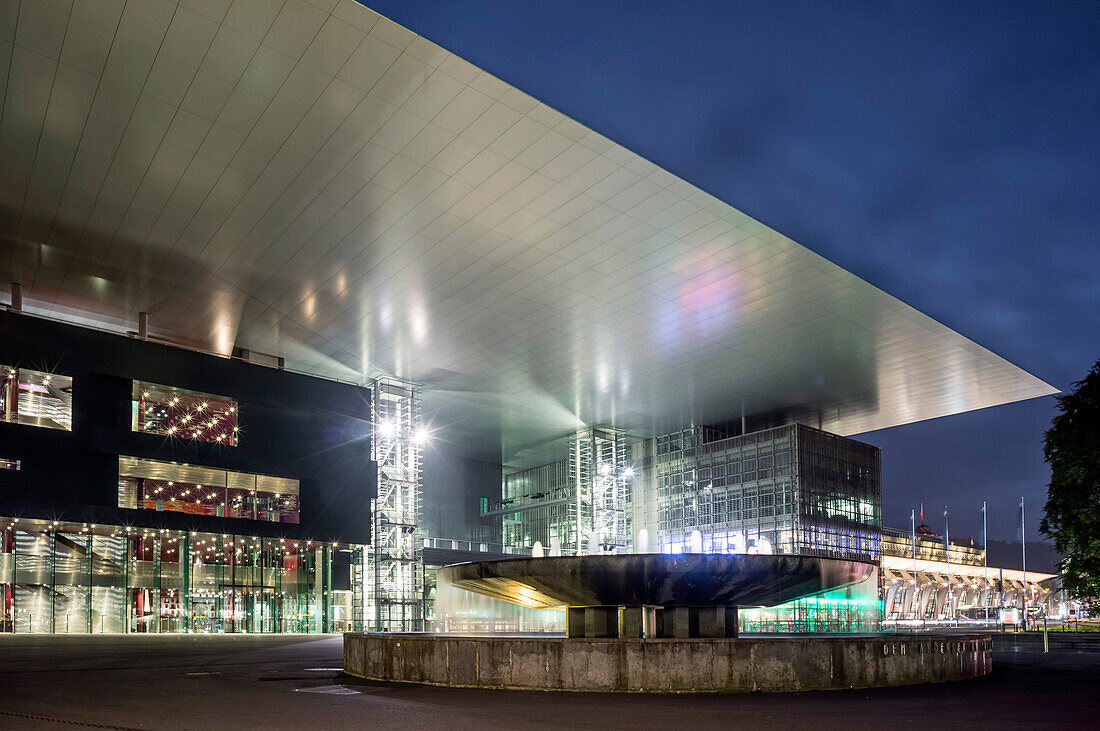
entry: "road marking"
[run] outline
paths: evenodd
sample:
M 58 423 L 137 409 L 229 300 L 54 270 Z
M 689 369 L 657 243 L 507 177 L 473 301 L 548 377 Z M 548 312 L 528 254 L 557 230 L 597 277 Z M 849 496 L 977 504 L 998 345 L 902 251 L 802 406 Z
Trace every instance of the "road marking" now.
M 336 695 L 354 695 L 359 694 L 359 691 L 352 690 L 340 685 L 330 685 L 311 688 L 304 688 L 296 689 L 296 692 L 301 692 Z
M 189 672 L 185 675 L 192 676 L 204 676 L 219 675 L 221 672 Z
M 304 670 L 308 672 L 342 672 L 343 668 L 341 667 L 315 667 L 313 668 L 305 668 Z

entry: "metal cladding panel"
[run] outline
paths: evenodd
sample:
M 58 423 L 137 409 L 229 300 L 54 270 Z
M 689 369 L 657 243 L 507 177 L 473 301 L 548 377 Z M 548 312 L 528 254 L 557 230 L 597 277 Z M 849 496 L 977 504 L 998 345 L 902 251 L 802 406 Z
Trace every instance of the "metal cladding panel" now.
M 22 282 L 25 310 L 118 331 L 134 330 L 140 312 L 148 312 L 150 333 L 226 355 L 238 348 L 283 358 L 290 368 L 362 382 L 381 373 L 424 384 L 425 416 L 449 426 L 451 439 L 488 459 L 508 459 L 523 447 L 597 423 L 657 434 L 752 414 L 770 414 L 848 435 L 1055 393 L 1053 387 L 695 186 L 352 0 L 316 6 L 294 1 L 261 13 L 239 0 L 224 14 L 165 4 L 131 3 L 95 11 L 25 0 L 11 9 L 11 64 L 0 97 L 4 114 L 0 150 L 0 281 Z
M 123 455 L 119 459 L 119 476 L 137 477 L 161 480 L 177 480 L 213 486 L 227 487 L 227 476 L 229 487 L 237 487 L 235 478 L 244 476 L 218 469 L 137 458 Z

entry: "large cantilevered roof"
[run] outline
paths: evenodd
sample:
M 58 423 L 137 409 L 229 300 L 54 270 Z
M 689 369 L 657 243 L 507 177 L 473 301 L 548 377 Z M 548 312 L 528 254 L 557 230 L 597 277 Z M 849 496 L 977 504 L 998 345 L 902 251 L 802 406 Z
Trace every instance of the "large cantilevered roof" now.
M 442 437 L 507 457 L 518 448 L 587 424 L 606 424 L 652 432 L 766 412 L 851 434 L 1050 394 L 1054 389 L 996 355 L 669 172 L 352 0 L 24 0 L 0 6 L 0 242 L 0 280 L 23 283 L 25 310 L 115 330 L 134 330 L 138 312 L 150 312 L 153 335 L 225 354 L 236 346 L 285 357 L 288 368 L 357 381 L 387 373 L 424 384 L 426 405 Z

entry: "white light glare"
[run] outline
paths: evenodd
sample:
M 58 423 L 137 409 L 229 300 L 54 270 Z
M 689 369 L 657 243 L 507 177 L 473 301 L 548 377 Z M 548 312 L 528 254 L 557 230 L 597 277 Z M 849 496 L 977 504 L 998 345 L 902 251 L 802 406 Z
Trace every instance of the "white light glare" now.
M 392 437 L 396 434 L 397 428 L 396 424 L 391 421 L 383 421 L 378 424 L 377 428 L 380 435 L 387 438 Z
M 422 445 L 426 444 L 429 440 L 430 435 L 427 429 L 423 427 L 417 429 L 412 440 L 417 444 Z
M 635 473 L 633 467 L 627 467 L 623 470 L 622 474 L 624 478 L 629 479 L 633 478 Z

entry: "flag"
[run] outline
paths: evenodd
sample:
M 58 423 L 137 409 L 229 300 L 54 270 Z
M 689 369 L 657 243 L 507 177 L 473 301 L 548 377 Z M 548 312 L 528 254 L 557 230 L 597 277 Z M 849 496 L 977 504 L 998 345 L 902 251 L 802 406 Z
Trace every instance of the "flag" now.
M 1021 496 L 1018 508 L 1017 524 L 1016 529 L 1017 538 L 1022 544 L 1024 541 L 1024 498 Z
M 948 510 L 946 505 L 943 513 L 944 523 L 944 531 L 943 546 L 945 550 L 949 548 L 949 515 Z

